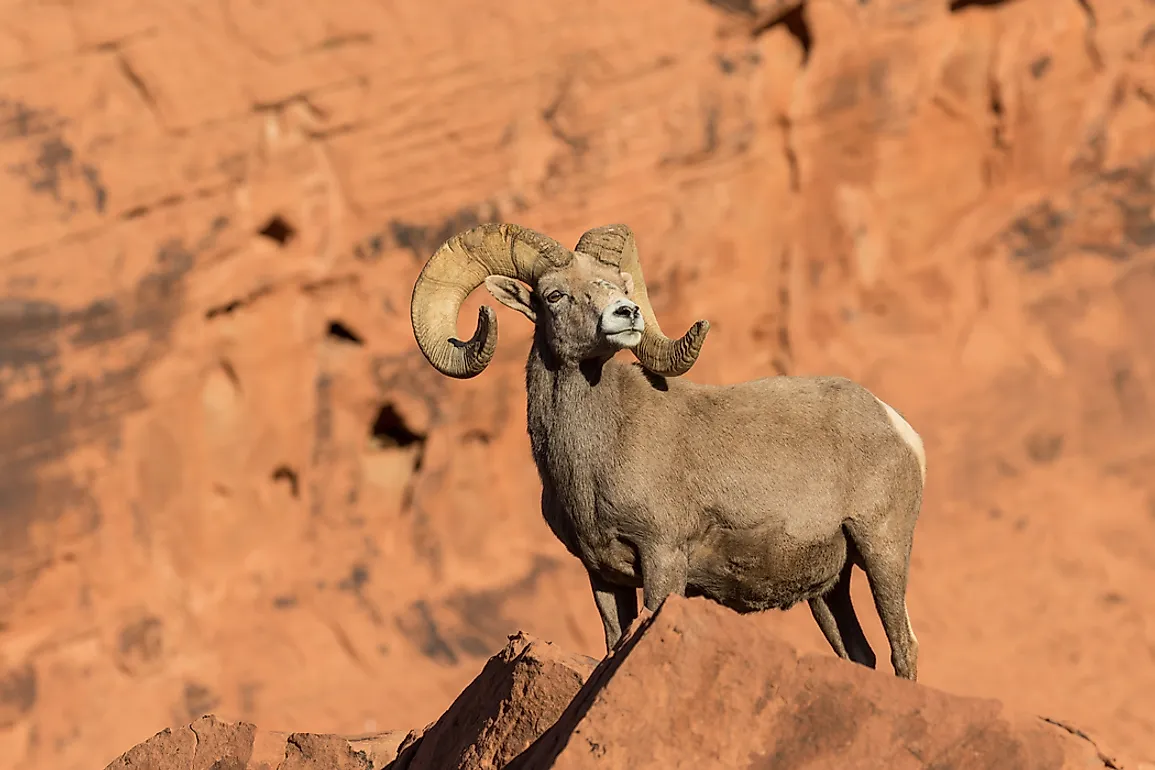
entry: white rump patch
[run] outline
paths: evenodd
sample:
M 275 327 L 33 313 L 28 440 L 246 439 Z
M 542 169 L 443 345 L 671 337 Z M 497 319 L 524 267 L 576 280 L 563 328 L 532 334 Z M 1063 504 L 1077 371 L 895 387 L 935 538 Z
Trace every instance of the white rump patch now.
M 907 421 L 894 409 L 876 396 L 876 400 L 885 408 L 891 423 L 900 437 L 912 450 L 917 458 L 923 483 L 925 484 L 926 472 L 926 460 L 925 451 L 922 439 Z

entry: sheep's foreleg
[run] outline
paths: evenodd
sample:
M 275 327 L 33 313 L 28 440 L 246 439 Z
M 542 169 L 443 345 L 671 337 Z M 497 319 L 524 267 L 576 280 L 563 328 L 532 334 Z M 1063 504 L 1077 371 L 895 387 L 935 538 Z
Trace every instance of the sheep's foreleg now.
M 679 550 L 664 548 L 656 548 L 640 552 L 643 587 L 643 597 L 645 609 L 656 611 L 664 600 L 673 593 L 685 597 L 688 579 L 688 560 L 685 554 Z
M 624 632 L 636 618 L 638 613 L 636 588 L 613 585 L 593 573 L 588 574 L 595 602 L 603 623 L 607 653 L 611 651 L 620 639 Z

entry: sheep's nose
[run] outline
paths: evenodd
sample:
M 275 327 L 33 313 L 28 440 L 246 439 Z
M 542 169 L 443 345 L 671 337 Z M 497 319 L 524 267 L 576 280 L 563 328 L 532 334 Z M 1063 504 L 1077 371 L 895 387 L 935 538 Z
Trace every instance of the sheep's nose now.
M 631 302 L 626 302 L 621 304 L 620 304 L 614 309 L 613 314 L 617 316 L 632 320 L 636 319 L 640 312 L 639 307 L 635 304 Z

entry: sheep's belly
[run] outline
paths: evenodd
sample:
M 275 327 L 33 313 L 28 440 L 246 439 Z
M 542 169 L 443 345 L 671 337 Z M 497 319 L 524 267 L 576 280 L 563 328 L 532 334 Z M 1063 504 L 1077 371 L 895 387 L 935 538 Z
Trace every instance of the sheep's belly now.
M 845 538 L 840 535 L 826 542 L 802 547 L 786 548 L 752 548 L 748 538 L 739 543 L 727 543 L 730 547 L 717 550 L 692 564 L 687 594 L 705 596 L 736 611 L 745 613 L 770 609 L 786 609 L 799 602 L 823 595 L 833 588 L 846 561 L 847 549 Z

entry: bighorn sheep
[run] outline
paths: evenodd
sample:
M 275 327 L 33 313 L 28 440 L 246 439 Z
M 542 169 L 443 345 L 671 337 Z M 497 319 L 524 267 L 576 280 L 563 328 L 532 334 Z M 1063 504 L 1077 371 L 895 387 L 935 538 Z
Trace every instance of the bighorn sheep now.
M 482 305 L 475 333 L 466 343 L 455 338 L 457 315 L 465 297 L 483 282 L 497 300 L 527 316 L 536 326 L 527 366 L 528 430 L 542 485 L 542 513 L 551 530 L 586 569 L 610 651 L 638 613 L 636 588 L 642 588 L 645 607 L 654 611 L 668 595 L 705 596 L 740 613 L 787 607 L 806 599 L 826 639 L 839 656 L 873 668 L 876 660 L 851 604 L 850 579 L 854 564 L 864 569 L 889 643 L 896 675 L 916 680 L 918 645 L 905 604 L 911 546 L 925 480 L 925 455 L 920 437 L 897 412 L 850 379 L 827 376 L 776 376 L 733 385 L 709 386 L 676 379 L 694 365 L 710 325 L 700 320 L 679 340 L 664 337 L 651 307 L 631 230 L 620 224 L 586 231 L 572 251 L 543 234 L 511 224 L 484 224 L 451 237 L 433 254 L 415 283 L 410 314 L 416 341 L 429 362 L 447 377 L 470 378 L 485 370 L 497 346 L 496 314 Z M 619 349 L 631 349 L 642 366 L 613 360 Z

